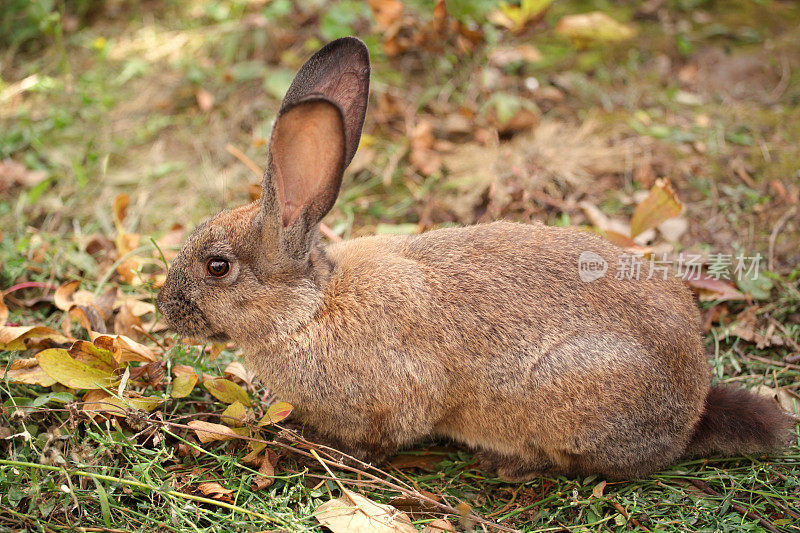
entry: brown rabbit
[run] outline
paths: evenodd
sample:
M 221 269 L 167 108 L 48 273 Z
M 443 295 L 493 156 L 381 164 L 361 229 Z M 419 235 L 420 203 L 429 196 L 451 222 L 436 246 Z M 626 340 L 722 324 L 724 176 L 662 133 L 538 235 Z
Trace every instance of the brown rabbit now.
M 375 461 L 429 436 L 444 436 L 477 449 L 485 468 L 506 479 L 524 480 L 543 473 L 577 475 L 597 473 L 615 477 L 640 477 L 687 455 L 751 453 L 783 446 L 792 420 L 768 400 L 742 390 L 709 385 L 710 376 L 700 332 L 698 313 L 690 292 L 678 278 L 617 279 L 615 267 L 624 251 L 596 236 L 579 230 L 502 222 L 407 236 L 374 236 L 326 246 L 319 239 L 317 225 L 335 203 L 344 171 L 357 149 L 367 105 L 370 67 L 367 48 L 356 38 L 342 38 L 326 45 L 301 68 L 282 104 L 272 135 L 261 201 L 220 213 L 195 229 L 173 264 L 157 302 L 169 323 L 179 334 L 215 340 L 235 340 L 243 349 L 246 362 L 277 395 L 295 406 L 294 416 L 314 432 L 312 437 L 364 460 Z M 578 268 L 580 253 L 593 251 L 595 260 L 608 264 L 607 274 L 593 281 L 581 281 Z

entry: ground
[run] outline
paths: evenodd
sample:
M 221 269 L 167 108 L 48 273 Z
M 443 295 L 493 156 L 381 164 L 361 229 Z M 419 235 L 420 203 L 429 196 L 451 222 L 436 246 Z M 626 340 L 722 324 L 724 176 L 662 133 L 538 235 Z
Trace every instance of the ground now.
M 643 2 L 578 0 L 523 2 L 523 7 L 477 0 L 340 2 L 268 0 L 13 2 L 0 16 L 0 300 L 2 364 L 13 362 L 0 385 L 0 529 L 25 530 L 149 531 L 154 529 L 203 531 L 314 530 L 316 507 L 342 492 L 331 476 L 371 499 L 408 511 L 417 528 L 444 516 L 458 529 L 507 527 L 528 531 L 800 531 L 800 446 L 760 457 L 693 460 L 640 480 L 543 478 L 520 485 L 482 476 L 468 451 L 439 441 L 403 453 L 380 473 L 310 467 L 280 445 L 269 451 L 235 437 L 272 440 L 274 425 L 253 426 L 266 413 L 276 420 L 288 409 L 236 364 L 236 346 L 193 346 L 164 331 L 151 304 L 166 267 L 187 230 L 218 210 L 246 202 L 256 193 L 272 121 L 292 76 L 308 55 L 329 39 L 353 33 L 368 42 L 373 60 L 373 81 L 364 137 L 335 207 L 325 220 L 333 239 L 388 232 L 405 233 L 503 218 L 587 227 L 642 253 L 698 255 L 707 263 L 703 279 L 694 281 L 715 380 L 755 388 L 798 413 L 800 363 L 800 4 L 786 0 L 650 0 Z M 596 10 L 624 25 L 605 37 L 569 38 L 569 17 Z M 631 239 L 631 226 L 662 192 L 681 214 Z M 719 259 L 762 256 L 758 272 L 730 281 L 710 279 Z M 198 435 L 194 422 L 229 423 Z M 425 505 L 409 496 L 423 493 L 437 502 Z

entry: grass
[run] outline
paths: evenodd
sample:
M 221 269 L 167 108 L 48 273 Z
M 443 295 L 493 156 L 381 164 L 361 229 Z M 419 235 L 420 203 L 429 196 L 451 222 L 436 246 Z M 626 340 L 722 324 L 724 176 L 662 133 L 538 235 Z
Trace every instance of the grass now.
M 555 2 L 542 19 L 517 36 L 485 21 L 486 13 L 463 1 L 451 7 L 465 25 L 485 32 L 478 47 L 462 56 L 456 39 L 425 43 L 399 57 L 388 56 L 380 29 L 367 8 L 353 1 L 305 7 L 285 1 L 162 2 L 108 2 L 95 10 L 66 3 L 35 42 L 17 43 L 0 54 L 0 160 L 11 158 L 30 172 L 44 171 L 44 180 L 8 185 L 0 178 L 0 283 L 12 323 L 62 328 L 67 314 L 53 306 L 53 288 L 75 278 L 95 297 L 115 288 L 117 305 L 129 298 L 152 302 L 162 272 L 162 252 L 168 259 L 178 242 L 160 239 L 177 223 L 176 236 L 216 210 L 247 201 L 254 174 L 225 147 L 230 144 L 259 166 L 280 96 L 303 59 L 322 42 L 342 34 L 359 34 L 369 43 L 374 62 L 374 81 L 360 164 L 346 178 L 341 197 L 326 223 L 345 238 L 381 231 L 405 232 L 497 218 L 579 225 L 589 223 L 579 203 L 584 200 L 625 222 L 655 177 L 669 176 L 683 200 L 689 229 L 673 247 L 674 251 L 760 254 L 771 259 L 765 294 L 745 302 L 700 302 L 707 324 L 706 342 L 715 380 L 783 391 L 790 406 L 800 388 L 800 272 L 796 245 L 800 236 L 793 198 L 800 186 L 800 70 L 796 50 L 800 10 L 794 2 L 673 0 L 650 14 L 645 4 L 582 0 Z M 217 422 L 226 405 L 199 385 L 185 398 L 171 398 L 176 365 L 189 365 L 202 377 L 220 377 L 237 353 L 231 346 L 212 359 L 209 347 L 182 345 L 160 330 L 153 314 L 143 314 L 146 334 L 136 338 L 158 352 L 157 378 L 133 377 L 129 388 L 166 399 L 156 411 L 102 419 L 81 412 L 83 394 L 58 384 L 48 387 L 0 380 L 0 531 L 204 531 L 319 530 L 314 509 L 341 492 L 330 472 L 281 447 L 272 485 L 255 490 L 260 468 L 244 461 L 253 447 L 246 441 L 200 443 L 186 423 L 199 420 Z M 332 469 L 334 478 L 374 499 L 407 510 L 418 528 L 443 515 L 462 530 L 491 528 L 473 518 L 524 531 L 800 531 L 800 445 L 777 455 L 690 460 L 641 480 L 542 478 L 522 485 L 484 477 L 467 450 L 434 441 L 405 452 L 383 471 Z M 580 50 L 557 36 L 553 28 L 562 16 L 597 9 L 640 28 L 635 41 Z M 503 134 L 499 147 L 493 143 L 499 104 L 514 113 L 521 101 L 537 105 L 540 126 Z M 429 173 L 409 162 L 415 128 L 421 119 L 432 122 L 435 140 L 425 157 L 441 157 L 442 166 Z M 543 55 L 541 61 L 497 64 L 496 50 L 534 44 Z M 259 385 L 247 389 L 254 421 L 262 417 L 275 399 Z M 431 21 L 430 5 L 412 2 L 405 31 L 416 31 Z M 112 204 L 121 192 L 131 198 L 125 218 L 116 221 Z M 435 496 L 438 506 L 400 498 L 403 491 Z M 0 352 L 0 363 L 33 356 L 33 350 Z M 115 270 L 126 258 L 138 261 L 127 280 Z M 138 244 L 124 249 L 115 238 L 138 235 Z M 201 89 L 214 97 L 210 110 L 199 107 Z M 85 329 L 73 323 L 67 331 L 88 340 Z M 224 492 L 202 491 L 200 483 L 218 483 Z M 270 441 L 275 430 L 267 427 L 254 438 Z M 736 325 L 774 341 L 759 343 Z M 468 117 L 466 131 L 457 117 Z

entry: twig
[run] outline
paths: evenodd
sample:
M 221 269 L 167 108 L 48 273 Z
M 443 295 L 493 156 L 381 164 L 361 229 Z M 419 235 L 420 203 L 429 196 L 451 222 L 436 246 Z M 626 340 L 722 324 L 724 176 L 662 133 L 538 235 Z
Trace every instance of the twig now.
M 731 498 L 730 503 L 731 507 L 741 514 L 758 521 L 765 528 L 774 533 L 779 533 L 779 530 L 770 522 L 755 512 L 747 509 Z M 707 494 L 724 499 L 726 497 L 712 488 L 703 481 L 694 479 L 690 479 L 689 482 Z
M 372 480 L 391 490 L 426 502 L 450 514 L 459 516 L 462 514 L 456 508 L 436 501 L 424 495 L 409 487 L 403 482 L 375 467 L 332 448 L 313 443 L 303 438 L 302 444 L 312 446 L 326 454 L 325 449 L 331 450 L 337 454 L 353 460 L 397 481 L 399 484 L 388 481 L 368 472 L 331 459 L 321 458 L 325 463 L 336 468 L 359 474 Z M 252 441 L 280 447 L 296 454 L 311 458 L 315 458 L 313 454 L 284 443 L 245 436 L 239 436 L 238 439 Z M 473 513 L 470 517 L 476 522 L 495 529 L 512 533 L 519 533 L 519 530 L 500 525 Z M 192 426 L 165 421 L 148 419 L 141 419 L 147 423 L 159 424 L 196 431 Z M 217 434 L 229 437 L 231 435 L 210 429 L 202 428 L 203 433 Z M 343 483 L 351 480 L 342 479 Z
M 780 218 L 773 227 L 772 231 L 769 238 L 768 253 L 768 268 L 770 271 L 774 271 L 773 267 L 774 259 L 774 250 L 776 241 L 779 234 L 783 227 L 794 214 L 797 209 L 798 205 L 793 205 Z
M 254 174 L 260 178 L 263 177 L 264 171 L 254 162 L 242 152 L 235 147 L 231 144 L 226 144 L 225 149 L 231 154 L 238 159 L 248 167 Z
M 639 528 L 647 533 L 653 533 L 650 529 L 641 524 L 636 518 L 631 517 L 627 511 L 617 502 L 611 499 L 607 499 L 608 502 L 622 515 L 629 521 Z
M 800 365 L 793 364 L 775 360 L 751 354 L 745 352 L 740 350 L 736 350 L 740 355 L 750 359 L 758 361 L 763 363 L 795 370 L 800 370 Z

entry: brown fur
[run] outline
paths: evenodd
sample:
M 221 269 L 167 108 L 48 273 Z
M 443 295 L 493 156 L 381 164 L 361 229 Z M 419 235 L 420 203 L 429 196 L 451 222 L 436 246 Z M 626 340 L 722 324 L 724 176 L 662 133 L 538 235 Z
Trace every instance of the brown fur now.
M 772 405 L 744 392 L 709 387 L 709 373 L 700 333 L 699 316 L 690 291 L 677 278 L 617 279 L 615 267 L 623 250 L 589 233 L 578 230 L 503 222 L 433 231 L 421 235 L 368 237 L 323 247 L 315 229 L 338 193 L 341 174 L 325 178 L 303 206 L 285 206 L 275 188 L 276 163 L 294 157 L 312 157 L 301 148 L 309 143 L 288 144 L 281 159 L 271 158 L 262 201 L 221 213 L 195 230 L 173 264 L 157 302 L 169 323 L 183 335 L 238 341 L 248 364 L 277 395 L 295 406 L 294 416 L 314 431 L 316 436 L 351 454 L 373 461 L 431 435 L 450 438 L 477 449 L 484 467 L 507 479 L 526 479 L 542 473 L 603 474 L 614 477 L 640 476 L 674 462 L 688 451 L 737 453 L 778 446 L 785 416 Z M 368 88 L 359 77 L 369 72 L 363 45 L 353 38 L 326 45 L 297 75 L 306 91 L 290 90 L 291 110 L 324 99 L 341 108 L 346 162 L 353 155 L 363 118 Z M 592 282 L 580 281 L 577 264 L 580 253 L 589 250 L 605 258 L 610 268 L 604 277 Z M 203 269 L 209 257 L 223 257 L 232 264 L 225 279 L 211 278 Z M 280 113 L 275 131 L 302 125 L 281 124 L 291 114 Z M 284 217 L 286 209 L 297 210 L 297 217 Z M 318 175 L 330 176 L 330 166 Z

